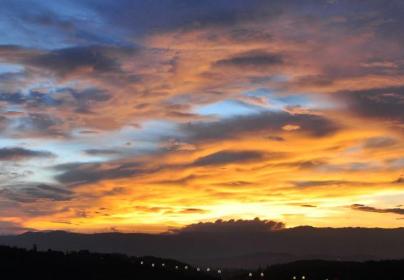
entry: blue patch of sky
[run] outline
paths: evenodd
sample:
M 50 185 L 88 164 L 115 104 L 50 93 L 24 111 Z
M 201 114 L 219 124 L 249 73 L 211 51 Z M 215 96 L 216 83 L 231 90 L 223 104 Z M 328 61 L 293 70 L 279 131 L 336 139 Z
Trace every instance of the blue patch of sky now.
M 222 117 L 229 117 L 239 115 L 245 115 L 257 113 L 257 110 L 251 106 L 247 106 L 241 102 L 233 100 L 223 100 L 225 101 L 220 101 L 210 105 L 200 107 L 195 110 L 196 113 L 203 115 L 218 115 Z
M 1 64 L 0 67 L 0 75 L 10 73 L 18 73 L 23 71 L 24 69 L 24 67 L 20 65 L 5 64 Z
M 308 106 L 311 102 L 309 96 L 299 95 L 277 96 L 273 91 L 266 89 L 259 89 L 255 91 L 245 92 L 242 95 L 246 97 L 262 97 L 267 98 L 269 106 L 264 106 L 251 104 L 237 99 L 232 99 L 224 100 L 208 105 L 199 107 L 195 109 L 195 112 L 202 115 L 218 115 L 222 117 L 230 117 L 240 115 L 246 115 L 259 113 L 263 111 L 273 111 L 282 110 L 281 107 L 290 106 Z

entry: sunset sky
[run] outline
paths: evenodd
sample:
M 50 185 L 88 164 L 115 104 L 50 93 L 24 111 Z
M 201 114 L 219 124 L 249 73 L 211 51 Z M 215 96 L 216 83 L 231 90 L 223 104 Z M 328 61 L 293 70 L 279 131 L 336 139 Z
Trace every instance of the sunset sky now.
M 0 13 L 0 233 L 19 233 L 31 230 L 66 230 L 78 232 L 146 232 L 157 233 L 195 223 L 234 219 L 250 220 L 256 218 L 282 222 L 288 227 L 307 225 L 318 227 L 404 227 L 404 161 L 404 0 L 289 0 L 275 1 L 253 0 L 125 0 L 110 1 L 90 0 L 2 0 Z

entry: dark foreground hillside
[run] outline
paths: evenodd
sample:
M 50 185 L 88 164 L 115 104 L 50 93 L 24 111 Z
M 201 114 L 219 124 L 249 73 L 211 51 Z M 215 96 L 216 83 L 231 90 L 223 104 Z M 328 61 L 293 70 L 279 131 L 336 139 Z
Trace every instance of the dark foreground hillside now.
M 229 278 L 233 280 L 258 279 L 262 278 L 259 274 L 264 273 L 264 279 L 277 280 L 293 280 L 294 278 L 298 280 L 304 279 L 309 280 L 366 280 L 404 280 L 404 260 L 390 260 L 378 261 L 356 262 L 325 261 L 321 260 L 310 260 L 308 261 L 301 261 L 285 264 L 273 265 L 265 269 L 252 272 L 252 277 L 249 276 L 250 271 L 243 271 Z
M 124 280 L 128 279 L 135 280 L 154 280 L 158 279 L 177 280 L 213 280 L 217 278 L 204 274 L 196 272 L 195 268 L 184 269 L 186 264 L 171 260 L 167 260 L 150 257 L 142 258 L 144 265 L 140 264 L 140 259 L 120 254 L 107 254 L 91 253 L 87 251 L 71 252 L 66 253 L 54 251 L 38 252 L 29 250 L 0 246 L 0 279 L 4 280 L 8 279 L 17 280 L 21 279 L 62 280 L 66 279 L 87 280 Z M 176 265 L 180 266 L 178 270 L 174 269 Z M 152 263 L 157 264 L 152 268 Z M 160 265 L 166 264 L 164 268 Z

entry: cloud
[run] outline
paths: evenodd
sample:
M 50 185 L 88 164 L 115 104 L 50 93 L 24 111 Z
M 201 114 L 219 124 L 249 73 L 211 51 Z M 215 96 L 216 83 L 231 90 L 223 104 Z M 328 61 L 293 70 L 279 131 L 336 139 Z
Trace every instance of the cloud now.
M 84 151 L 85 154 L 93 156 L 106 156 L 120 154 L 120 152 L 114 150 L 104 149 L 89 149 Z
M 219 60 L 213 64 L 214 67 L 234 67 L 244 69 L 252 69 L 263 70 L 276 65 L 280 65 L 284 63 L 281 54 L 271 54 L 258 51 L 251 51 L 251 52 L 239 54 L 230 58 Z
M 56 156 L 52 153 L 47 151 L 40 151 L 28 150 L 24 148 L 14 147 L 6 148 L 0 148 L 0 161 L 9 161 L 24 160 L 34 158 L 47 158 L 54 157 Z
M 4 186 L 0 188 L 0 196 L 12 201 L 15 201 L 21 203 L 33 203 L 49 201 L 68 201 L 72 199 L 74 195 L 74 192 L 66 189 L 45 184 L 25 183 L 26 184 L 10 185 Z
M 282 129 L 286 131 L 292 131 L 301 129 L 302 128 L 298 125 L 293 125 L 289 124 L 282 127 Z
M 339 131 L 341 128 L 339 124 L 323 116 L 305 115 L 292 115 L 285 113 L 273 113 L 261 112 L 263 113 L 245 116 L 239 116 L 229 119 L 225 119 L 215 122 L 197 122 L 180 125 L 180 129 L 190 136 L 187 136 L 194 140 L 213 139 L 223 139 L 236 138 L 241 136 L 280 132 L 282 131 L 284 126 L 291 123 L 302 128 L 298 131 L 300 132 L 306 133 L 314 137 L 322 137 L 333 134 Z
M 400 208 L 394 208 L 382 209 L 366 206 L 362 204 L 354 204 L 350 206 L 351 209 L 360 211 L 378 213 L 391 213 L 400 215 L 404 215 L 404 209 Z
M 180 229 L 170 229 L 174 233 L 202 232 L 215 233 L 245 233 L 260 232 L 264 232 L 285 229 L 285 223 L 268 220 L 261 220 L 258 218 L 251 220 L 232 220 L 224 221 L 220 219 L 213 222 L 202 222 L 188 225 Z
M 389 137 L 374 137 L 376 138 L 371 138 L 366 140 L 364 144 L 364 148 L 367 149 L 379 149 L 388 148 L 398 144 L 399 143 L 396 139 Z
M 191 151 L 196 150 L 196 149 L 195 145 L 183 142 L 177 141 L 174 139 L 170 139 L 166 142 L 163 142 L 159 144 L 160 146 L 169 150 L 186 151 Z
M 63 164 L 55 166 L 54 169 L 63 172 L 55 176 L 55 179 L 62 183 L 74 185 L 81 184 L 86 184 L 96 182 L 103 180 L 123 178 L 129 178 L 133 176 L 152 173 L 156 170 L 150 169 L 152 170 L 143 169 L 139 163 L 134 162 L 132 163 L 77 163 Z
M 399 177 L 396 181 L 395 179 L 394 183 L 404 183 L 404 176 Z
M 382 119 L 390 121 L 398 121 L 404 124 L 404 117 L 402 113 L 402 107 L 404 104 L 404 87 L 397 87 L 395 88 L 389 88 L 373 89 L 340 93 L 339 97 L 344 99 L 350 107 L 351 111 L 356 114 L 373 120 Z
M 56 50 L 52 50 L 36 56 L 33 56 L 25 60 L 24 63 L 31 66 L 48 69 L 60 75 L 66 75 L 78 70 L 81 68 L 90 68 L 92 71 L 101 73 L 116 72 L 121 71 L 120 64 L 117 58 L 123 55 L 133 55 L 137 53 L 138 49 L 131 47 L 123 47 L 101 46 L 94 45 L 96 46 L 84 46 L 72 47 Z
M 216 153 L 205 156 L 198 159 L 192 164 L 195 166 L 209 166 L 229 164 L 238 164 L 247 162 L 252 161 L 256 161 L 264 158 L 266 156 L 260 152 L 256 151 L 221 151 Z
M 21 234 L 25 232 L 32 231 L 36 231 L 36 229 L 32 228 L 28 228 L 17 222 L 9 221 L 1 221 L 0 219 L 0 233 L 3 234 L 7 235 L 16 234 Z

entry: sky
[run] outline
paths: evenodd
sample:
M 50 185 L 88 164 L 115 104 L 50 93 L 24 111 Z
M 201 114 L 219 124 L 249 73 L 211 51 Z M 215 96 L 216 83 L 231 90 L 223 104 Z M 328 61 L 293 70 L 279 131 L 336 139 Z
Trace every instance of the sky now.
M 253 0 L 123 0 L 109 1 L 87 0 L 3 0 L 0 15 L 0 232 L 6 234 L 37 230 L 65 230 L 77 232 L 141 232 L 156 233 L 221 220 L 251 221 L 256 217 L 264 221 L 276 221 L 288 227 L 307 225 L 318 227 L 371 227 L 394 228 L 404 226 L 404 134 L 404 3 L 400 0 L 293 0 L 275 1 Z

